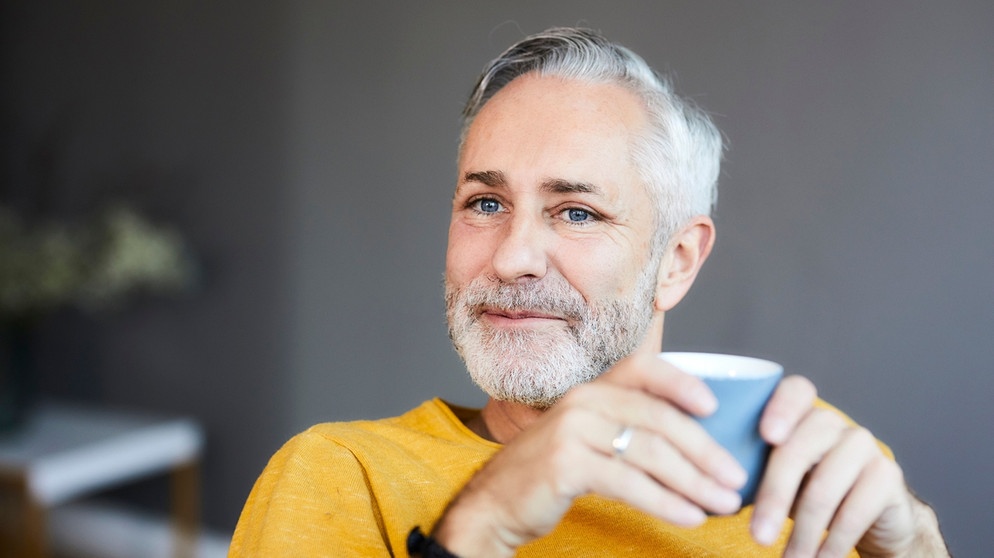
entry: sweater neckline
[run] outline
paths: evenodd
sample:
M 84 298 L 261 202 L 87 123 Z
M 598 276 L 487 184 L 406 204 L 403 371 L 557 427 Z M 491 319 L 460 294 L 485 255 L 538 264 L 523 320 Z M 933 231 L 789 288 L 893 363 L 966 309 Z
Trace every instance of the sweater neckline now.
M 432 405 L 441 413 L 442 417 L 457 433 L 475 443 L 483 445 L 490 448 L 500 449 L 504 446 L 499 443 L 488 440 L 480 436 L 467 427 L 464 421 L 480 413 L 480 409 L 456 405 L 437 397 L 428 402 Z

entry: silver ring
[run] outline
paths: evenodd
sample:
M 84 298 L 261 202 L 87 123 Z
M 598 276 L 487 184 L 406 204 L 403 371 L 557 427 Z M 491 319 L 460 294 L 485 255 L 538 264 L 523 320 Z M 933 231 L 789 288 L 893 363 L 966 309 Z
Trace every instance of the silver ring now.
M 633 437 L 634 429 L 632 426 L 625 426 L 611 442 L 615 458 L 616 457 L 621 457 L 627 450 Z

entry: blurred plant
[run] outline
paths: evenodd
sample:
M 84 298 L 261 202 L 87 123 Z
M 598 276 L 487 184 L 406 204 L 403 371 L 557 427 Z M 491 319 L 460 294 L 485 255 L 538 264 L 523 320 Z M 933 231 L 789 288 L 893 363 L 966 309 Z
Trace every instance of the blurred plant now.
M 162 294 L 179 292 L 192 287 L 195 270 L 187 246 L 179 233 L 171 228 L 153 225 L 132 209 L 124 206 L 113 207 L 103 212 L 92 222 L 80 224 L 50 221 L 36 222 L 29 226 L 12 211 L 0 206 L 0 319 L 14 321 L 35 318 L 64 306 L 75 306 L 85 311 L 119 308 L 132 295 L 141 292 Z

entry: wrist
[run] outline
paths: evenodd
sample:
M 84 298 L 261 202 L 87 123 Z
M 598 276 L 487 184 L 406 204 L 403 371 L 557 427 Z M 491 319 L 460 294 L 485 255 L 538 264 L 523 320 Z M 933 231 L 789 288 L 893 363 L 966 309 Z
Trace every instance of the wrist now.
M 504 544 L 503 539 L 490 528 L 487 514 L 473 512 L 459 497 L 452 503 L 432 530 L 432 537 L 441 545 L 457 556 L 479 558 L 509 558 L 514 556 L 515 550 L 513 545 Z
M 949 557 L 950 555 L 941 533 L 937 516 L 932 508 L 917 498 L 912 497 L 916 531 L 915 543 L 912 550 L 909 554 L 910 557 L 932 558 L 937 557 Z
M 406 544 L 407 550 L 410 557 L 415 558 L 460 558 L 451 552 L 430 535 L 425 535 L 421 530 L 419 526 L 415 526 L 409 533 Z
M 913 495 L 908 493 L 912 531 L 902 538 L 904 542 L 899 545 L 886 545 L 886 550 L 877 544 L 874 549 L 857 548 L 860 556 L 866 558 L 946 558 L 950 556 L 940 531 L 937 516 L 931 508 Z

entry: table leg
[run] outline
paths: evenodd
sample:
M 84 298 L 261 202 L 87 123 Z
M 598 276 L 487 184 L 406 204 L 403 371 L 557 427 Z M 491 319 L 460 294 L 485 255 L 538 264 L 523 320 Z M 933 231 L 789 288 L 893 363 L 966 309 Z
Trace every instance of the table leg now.
M 31 496 L 28 480 L 23 474 L 0 472 L 0 526 L 0 558 L 44 558 L 47 554 L 47 532 L 45 523 L 46 515 L 44 508 L 36 503 Z
M 175 547 L 174 554 L 176 558 L 193 558 L 197 539 L 200 516 L 200 468 L 199 461 L 195 460 L 176 467 L 171 474 L 171 501 Z

